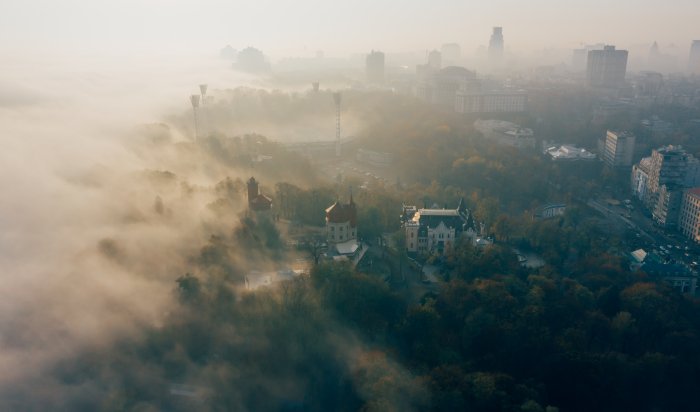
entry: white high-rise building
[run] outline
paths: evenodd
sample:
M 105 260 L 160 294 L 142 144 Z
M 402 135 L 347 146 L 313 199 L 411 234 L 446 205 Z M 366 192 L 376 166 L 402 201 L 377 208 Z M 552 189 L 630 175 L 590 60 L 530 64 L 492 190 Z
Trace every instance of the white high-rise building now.
M 608 129 L 605 140 L 604 151 L 601 155 L 602 159 L 608 166 L 613 167 L 629 166 L 632 165 L 636 138 L 632 133 L 628 132 L 609 131 Z

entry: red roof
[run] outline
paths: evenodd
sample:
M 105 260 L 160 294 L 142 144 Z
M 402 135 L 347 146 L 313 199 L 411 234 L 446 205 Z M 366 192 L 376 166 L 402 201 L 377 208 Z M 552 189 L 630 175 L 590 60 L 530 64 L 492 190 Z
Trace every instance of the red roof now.
M 262 211 L 271 209 L 272 202 L 271 198 L 268 197 L 262 194 L 258 194 L 257 196 L 249 200 L 249 204 L 251 208 L 256 211 Z
M 697 187 L 695 188 L 690 189 L 686 192 L 696 197 L 700 198 L 700 187 Z
M 334 223 L 342 223 L 350 221 L 350 227 L 356 227 L 357 218 L 357 214 L 356 207 L 352 200 L 347 204 L 343 204 L 336 202 L 332 205 L 326 209 L 326 217 L 329 222 Z

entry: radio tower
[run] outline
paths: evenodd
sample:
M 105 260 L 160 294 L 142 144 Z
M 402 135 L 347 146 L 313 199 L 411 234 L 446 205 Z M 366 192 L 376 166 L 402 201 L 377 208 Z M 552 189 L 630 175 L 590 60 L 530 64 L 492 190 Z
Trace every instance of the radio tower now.
M 197 141 L 199 137 L 198 122 L 198 109 L 200 101 L 200 95 L 191 95 L 190 98 L 191 104 L 192 104 L 194 120 L 195 132 L 195 141 Z
M 208 88 L 207 84 L 200 84 L 199 86 L 201 97 L 201 102 L 203 106 L 206 105 L 206 96 L 207 88 Z
M 340 115 L 341 93 L 336 91 L 333 96 L 336 108 L 336 148 L 335 146 L 336 157 L 340 157 L 341 153 L 340 137 L 341 133 L 340 122 Z

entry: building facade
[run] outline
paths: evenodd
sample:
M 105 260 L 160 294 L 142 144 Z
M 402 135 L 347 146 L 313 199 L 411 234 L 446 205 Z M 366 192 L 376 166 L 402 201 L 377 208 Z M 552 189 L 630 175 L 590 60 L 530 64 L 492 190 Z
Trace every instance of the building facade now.
M 372 50 L 370 54 L 367 55 L 366 60 L 366 75 L 368 83 L 376 84 L 380 84 L 384 83 L 385 75 L 385 57 L 384 53 L 380 51 L 376 51 Z
M 476 238 L 477 230 L 475 222 L 471 214 L 466 208 L 462 199 L 455 209 L 426 208 L 418 209 L 414 206 L 403 206 L 402 220 L 405 231 L 405 244 L 407 252 L 413 254 L 442 254 L 452 249 L 459 238 L 465 235 Z
M 248 205 L 250 210 L 254 212 L 263 212 L 270 211 L 272 206 L 272 199 L 260 193 L 259 186 L 258 182 L 256 181 L 254 177 L 251 177 L 247 183 Z
M 507 91 L 495 91 L 491 92 L 473 91 L 460 91 L 456 93 L 455 107 L 455 111 L 459 113 L 516 113 L 525 112 L 527 107 L 527 93 L 520 91 L 511 92 Z
M 602 154 L 603 161 L 610 167 L 620 167 L 629 166 L 632 164 L 635 147 L 636 138 L 632 133 L 628 132 L 612 131 L 608 130 L 605 137 L 604 150 Z
M 700 244 L 700 188 L 694 188 L 686 191 L 683 195 L 683 197 L 678 224 L 678 228 L 683 235 Z
M 350 241 L 356 241 L 357 237 L 357 210 L 351 194 L 349 203 L 343 204 L 337 201 L 325 210 L 326 216 L 326 239 L 329 244 L 333 244 L 344 243 Z
M 504 49 L 504 43 L 502 27 L 494 27 L 490 38 L 488 52 L 489 50 L 489 57 L 493 60 L 500 60 L 502 57 Z
M 588 85 L 592 87 L 601 87 L 605 88 L 614 87 L 619 87 L 624 85 L 627 64 L 628 50 L 616 50 L 614 46 L 607 45 L 601 50 L 589 50 L 587 58 L 587 68 L 586 72 Z

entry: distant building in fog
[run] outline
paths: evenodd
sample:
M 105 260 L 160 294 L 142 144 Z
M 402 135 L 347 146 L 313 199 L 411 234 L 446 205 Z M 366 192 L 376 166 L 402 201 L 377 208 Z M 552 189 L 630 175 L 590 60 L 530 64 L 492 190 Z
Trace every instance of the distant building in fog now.
M 693 40 L 690 49 L 688 65 L 688 69 L 691 74 L 700 74 L 700 40 Z
M 606 45 L 603 50 L 592 50 L 588 52 L 587 63 L 587 82 L 589 86 L 596 87 L 619 87 L 624 85 L 627 63 L 628 51 L 624 50 L 616 50 L 614 46 Z
M 442 59 L 446 66 L 455 65 L 459 63 L 461 59 L 461 48 L 459 44 L 453 43 L 446 43 L 448 44 L 443 44 L 441 49 Z
M 572 57 L 572 70 L 576 72 L 583 72 L 586 70 L 587 58 L 588 50 L 584 48 L 582 49 L 574 49 Z
M 517 113 L 526 111 L 527 105 L 527 93 L 524 91 L 491 91 L 487 92 L 479 91 L 461 91 L 456 94 L 455 109 L 458 113 Z
M 486 138 L 500 144 L 515 147 L 521 149 L 531 149 L 535 147 L 535 143 L 534 132 L 528 128 L 524 128 L 517 124 L 511 122 L 500 120 L 480 120 L 474 121 L 474 128 L 481 133 Z
M 368 83 L 380 84 L 384 82 L 385 68 L 385 56 L 383 52 L 377 51 L 372 50 L 370 54 L 367 55 L 366 60 L 366 73 Z
M 272 199 L 260 193 L 259 189 L 259 185 L 255 178 L 251 177 L 247 183 L 248 200 L 249 210 L 256 212 L 261 212 L 270 211 L 272 204 Z
M 456 66 L 452 66 L 436 71 L 430 71 L 426 74 L 419 81 L 416 88 L 416 95 L 432 104 L 443 107 L 451 111 L 455 110 L 456 95 L 460 91 L 468 90 L 472 84 L 476 83 L 476 73 L 465 68 Z
M 442 65 L 442 57 L 441 52 L 437 50 L 434 50 L 428 53 L 428 66 L 433 69 L 437 70 L 441 69 Z
M 493 60 L 500 60 L 503 54 L 504 48 L 504 42 L 502 30 L 502 27 L 493 27 L 493 31 L 490 38 L 488 52 L 489 50 L 489 57 Z

